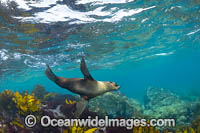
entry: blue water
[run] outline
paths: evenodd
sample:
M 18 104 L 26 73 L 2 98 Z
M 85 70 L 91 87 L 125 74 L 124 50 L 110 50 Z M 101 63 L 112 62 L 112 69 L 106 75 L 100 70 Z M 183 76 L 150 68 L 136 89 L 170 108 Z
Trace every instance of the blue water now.
M 136 98 L 142 102 L 146 89 L 151 86 L 165 88 L 169 89 L 176 93 L 186 96 L 196 95 L 200 94 L 200 60 L 200 3 L 197 1 L 174 1 L 166 0 L 161 2 L 159 1 L 143 2 L 142 0 L 136 1 L 109 1 L 79 1 L 75 3 L 67 1 L 57 2 L 50 4 L 45 4 L 40 1 L 31 4 L 24 2 L 25 6 L 18 3 L 18 7 L 14 14 L 7 4 L 3 4 L 0 13 L 0 72 L 0 90 L 9 89 L 17 91 L 31 90 L 35 84 L 43 85 L 49 91 L 63 93 L 72 93 L 57 86 L 44 75 L 45 65 L 46 63 L 50 65 L 57 75 L 65 77 L 83 77 L 80 71 L 79 66 L 81 57 L 84 56 L 91 73 L 96 80 L 109 81 L 114 81 L 121 86 L 120 91 L 129 97 Z
M 105 81 L 114 81 L 118 83 L 121 87 L 120 91 L 124 93 L 126 96 L 135 98 L 143 102 L 143 97 L 147 88 L 150 87 L 157 87 L 166 88 L 178 94 L 187 95 L 189 94 L 191 90 L 195 89 L 200 93 L 199 89 L 200 87 L 200 71 L 197 70 L 200 68 L 200 62 L 198 61 L 200 57 L 200 53 L 196 50 L 187 51 L 184 50 L 180 52 L 166 57 L 160 57 L 143 61 L 137 62 L 125 62 L 110 69 L 104 69 L 92 70 L 91 73 L 95 79 Z M 2 86 L 6 89 L 12 89 L 17 91 L 30 90 L 34 87 L 35 84 L 39 84 L 44 86 L 49 91 L 53 92 L 57 92 L 65 94 L 70 92 L 59 87 L 52 82 L 47 79 L 42 72 L 39 72 L 32 77 L 28 75 L 28 74 L 33 75 L 33 73 L 27 73 L 27 77 L 22 76 L 16 77 L 21 78 L 19 82 L 16 82 L 17 78 L 16 80 L 14 77 L 12 81 L 8 80 L 3 82 Z M 68 77 L 83 77 L 83 76 L 78 68 L 70 71 L 65 70 L 65 71 L 56 72 L 59 76 Z

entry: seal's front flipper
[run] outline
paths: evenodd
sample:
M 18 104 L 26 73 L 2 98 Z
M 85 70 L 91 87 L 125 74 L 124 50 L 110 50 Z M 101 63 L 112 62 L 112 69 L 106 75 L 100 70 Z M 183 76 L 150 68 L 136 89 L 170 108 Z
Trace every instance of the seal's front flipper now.
M 76 104 L 76 110 L 74 114 L 75 118 L 79 118 L 80 114 L 81 115 L 88 105 L 88 100 L 86 100 L 83 98 L 78 102 Z
M 47 68 L 45 72 L 46 76 L 51 80 L 55 82 L 58 80 L 57 76 L 53 73 L 48 64 L 47 63 Z
M 84 79 L 87 79 L 94 80 L 90 73 L 89 72 L 87 66 L 83 57 L 82 56 L 81 64 L 80 68 L 82 73 L 83 73 L 84 77 Z

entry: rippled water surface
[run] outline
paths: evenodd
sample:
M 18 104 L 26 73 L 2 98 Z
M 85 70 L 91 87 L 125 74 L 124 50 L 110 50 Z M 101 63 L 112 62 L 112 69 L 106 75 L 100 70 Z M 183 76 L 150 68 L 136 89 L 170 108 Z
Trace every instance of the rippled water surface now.
M 103 80 L 113 80 L 118 82 L 122 86 L 121 91 L 130 96 L 136 96 L 143 93 L 148 86 L 152 86 L 166 87 L 174 90 L 178 92 L 185 92 L 185 90 L 198 89 L 200 86 L 200 69 L 199 59 L 200 55 L 199 51 L 200 39 L 200 1 L 196 0 L 187 1 L 185 0 L 165 0 L 161 1 L 155 0 L 152 1 L 148 0 L 71 0 L 38 0 L 34 1 L 30 0 L 1 0 L 0 11 L 0 75 L 1 89 L 6 89 L 10 88 L 14 90 L 25 89 L 23 90 L 31 89 L 34 84 L 42 84 L 49 88 L 50 91 L 63 91 L 52 83 L 48 81 L 43 72 L 46 67 L 46 63 L 50 65 L 56 73 L 63 76 L 76 77 L 82 76 L 79 70 L 80 57 L 84 56 L 91 71 L 96 79 Z

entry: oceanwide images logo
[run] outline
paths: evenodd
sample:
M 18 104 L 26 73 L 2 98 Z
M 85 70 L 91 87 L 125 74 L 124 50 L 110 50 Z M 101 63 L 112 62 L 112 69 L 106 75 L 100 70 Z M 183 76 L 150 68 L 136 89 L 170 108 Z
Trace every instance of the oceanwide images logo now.
M 109 119 L 108 116 L 105 116 L 104 119 L 98 118 L 98 116 L 94 117 L 96 118 L 91 118 L 91 116 L 87 116 L 89 117 L 85 119 L 58 119 L 52 118 L 46 115 L 41 117 L 40 122 L 41 126 L 46 127 L 69 127 L 74 125 L 75 124 L 77 126 L 84 127 L 88 126 L 89 127 L 126 127 L 127 129 L 131 129 L 134 127 L 143 126 L 141 127 L 150 126 L 156 127 L 154 126 L 163 127 L 161 126 L 170 127 L 174 127 L 175 125 L 175 120 L 173 119 L 153 119 L 149 120 L 143 119 Z M 33 115 L 29 115 L 25 118 L 25 122 L 26 126 L 30 128 L 35 126 L 37 121 L 35 116 Z

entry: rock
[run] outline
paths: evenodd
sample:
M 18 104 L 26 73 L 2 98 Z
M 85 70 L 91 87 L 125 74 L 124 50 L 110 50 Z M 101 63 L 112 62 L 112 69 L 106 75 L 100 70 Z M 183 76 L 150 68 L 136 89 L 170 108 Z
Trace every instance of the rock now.
M 159 104 L 160 105 L 166 106 L 169 105 L 179 102 L 180 102 L 180 101 L 179 97 L 170 91 L 166 89 L 162 88 L 155 88 L 149 87 L 147 90 L 144 102 L 145 103 L 145 107 L 146 109 L 151 108 L 151 107 Z
M 89 110 L 96 112 L 102 116 L 109 115 L 107 116 L 114 117 L 120 117 L 129 118 L 133 116 L 138 117 L 136 116 L 142 113 L 142 108 L 138 101 L 135 100 L 127 97 L 122 94 L 123 93 L 117 92 L 108 92 L 103 95 L 102 95 L 90 100 L 89 105 Z
M 176 119 L 176 124 L 179 125 L 185 124 L 189 122 L 190 120 L 188 113 L 189 114 L 190 114 L 189 107 L 190 107 L 186 101 L 180 99 L 177 95 L 166 89 L 162 88 L 151 88 L 151 87 L 147 89 L 144 106 L 145 106 L 144 115 L 149 116 L 151 117 L 149 118 L 172 118 Z
M 47 93 L 45 89 L 46 88 L 40 85 L 35 85 L 33 91 L 32 89 L 31 93 L 34 93 L 37 98 L 41 100 L 42 98 L 43 100 L 44 95 L 48 94 Z

